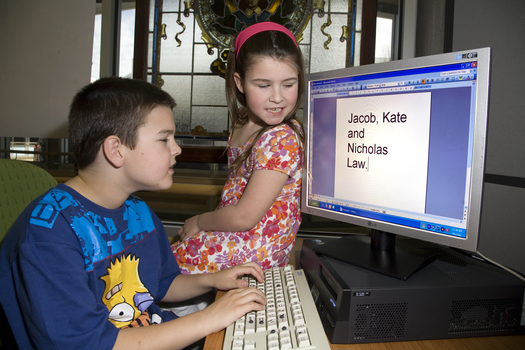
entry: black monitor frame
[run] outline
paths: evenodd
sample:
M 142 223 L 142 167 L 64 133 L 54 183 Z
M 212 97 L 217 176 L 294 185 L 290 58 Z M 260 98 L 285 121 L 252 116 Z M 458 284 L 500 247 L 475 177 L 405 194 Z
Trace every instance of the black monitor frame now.
M 303 116 L 306 133 L 306 147 L 301 209 L 304 213 L 371 228 L 371 239 L 365 240 L 361 237 L 345 237 L 318 250 L 322 253 L 333 256 L 360 266 L 399 278 L 405 279 L 431 261 L 433 256 L 423 251 L 396 244 L 396 235 L 403 236 L 472 252 L 477 251 L 480 218 L 481 212 L 488 110 L 490 59 L 490 47 L 459 52 L 449 53 L 324 72 L 307 74 Z M 323 150 L 313 137 L 315 118 L 321 118 L 313 113 L 313 105 L 316 93 L 330 93 L 338 99 L 348 97 L 352 93 L 363 96 L 373 93 L 373 86 L 366 86 L 366 80 L 380 75 L 391 76 L 401 72 L 409 77 L 421 69 L 432 72 L 433 67 L 449 65 L 475 67 L 474 81 L 475 105 L 470 109 L 474 112 L 470 117 L 468 126 L 471 140 L 468 147 L 470 177 L 466 179 L 467 193 L 467 202 L 463 215 L 464 229 L 458 229 L 459 235 L 443 234 L 430 223 L 426 226 L 416 227 L 403 224 L 404 220 L 384 220 L 384 213 L 373 214 L 376 209 L 361 211 L 336 198 L 322 198 L 324 205 L 320 204 L 312 190 L 316 172 L 320 166 L 313 161 L 314 154 L 323 156 Z M 430 88 L 432 84 L 443 83 L 430 81 L 423 85 L 420 81 L 408 86 Z M 386 94 L 405 93 L 402 89 L 407 86 L 386 87 L 400 90 L 396 92 L 389 92 Z M 350 84 L 336 84 L 345 80 Z

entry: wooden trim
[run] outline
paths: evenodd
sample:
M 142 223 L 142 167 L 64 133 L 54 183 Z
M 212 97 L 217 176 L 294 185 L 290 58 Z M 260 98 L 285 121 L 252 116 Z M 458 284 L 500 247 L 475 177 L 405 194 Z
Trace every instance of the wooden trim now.
M 150 0 L 136 0 L 135 24 L 134 51 L 133 74 L 133 78 L 145 81 L 147 81 L 147 69 L 148 47 L 149 21 Z
M 156 191 L 154 193 L 177 194 L 191 195 L 208 196 L 220 196 L 223 189 L 223 185 L 206 184 L 190 183 L 174 183 L 169 189 Z M 71 179 L 71 177 L 65 176 L 54 176 L 55 180 L 59 183 L 64 183 Z M 173 181 L 178 181 L 175 177 Z
M 182 152 L 176 159 L 179 162 L 212 163 L 227 164 L 227 157 L 226 148 L 222 147 L 192 146 L 181 146 Z M 7 150 L 0 150 L 0 153 L 4 153 L 8 154 L 12 153 L 45 155 L 50 156 L 74 156 L 72 152 L 46 151 L 29 151 Z
M 362 17 L 361 47 L 360 58 L 360 65 L 374 64 L 375 60 L 375 46 L 376 30 L 377 8 L 377 0 L 363 0 Z
M 227 164 L 227 155 L 226 148 L 218 147 L 191 146 L 190 146 L 182 146 L 182 153 L 176 158 L 178 162 L 189 162 L 206 163 L 210 163 Z

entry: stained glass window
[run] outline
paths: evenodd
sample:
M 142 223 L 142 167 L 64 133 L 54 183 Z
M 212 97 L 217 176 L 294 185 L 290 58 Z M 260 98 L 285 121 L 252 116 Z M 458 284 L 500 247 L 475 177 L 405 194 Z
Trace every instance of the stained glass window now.
M 360 64 L 361 9 L 365 0 L 298 0 L 294 1 L 274 0 L 256 1 L 234 0 L 196 0 L 192 1 L 172 0 L 150 0 L 150 26 L 148 54 L 148 80 L 160 86 L 176 98 L 178 105 L 174 112 L 178 136 L 207 136 L 218 140 L 227 138 L 230 126 L 224 91 L 224 80 L 219 73 L 225 69 L 225 52 L 233 35 L 245 26 L 259 20 L 271 20 L 287 26 L 296 36 L 305 59 L 307 73 L 342 68 Z M 380 8 L 395 13 L 385 13 L 386 21 L 377 22 L 384 28 L 379 31 L 376 41 L 382 45 L 385 40 L 381 37 L 388 36 L 386 40 L 391 46 L 398 0 L 384 0 Z M 376 62 L 392 59 L 392 46 L 387 47 L 381 46 Z

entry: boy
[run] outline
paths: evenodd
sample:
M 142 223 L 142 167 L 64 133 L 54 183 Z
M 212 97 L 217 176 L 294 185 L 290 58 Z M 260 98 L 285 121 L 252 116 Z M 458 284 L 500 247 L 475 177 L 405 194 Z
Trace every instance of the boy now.
M 167 93 L 151 84 L 136 80 L 117 78 L 103 78 L 83 88 L 74 98 L 70 108 L 69 121 L 70 144 L 75 155 L 77 176 L 45 193 L 30 204 L 13 225 L 3 243 L 0 253 L 0 300 L 20 348 L 71 349 L 133 349 L 138 348 L 179 349 L 227 326 L 249 311 L 264 309 L 265 296 L 255 288 L 249 288 L 239 277 L 249 273 L 263 282 L 263 271 L 254 263 L 207 275 L 181 275 L 161 222 L 145 203 L 130 194 L 140 190 L 159 190 L 171 187 L 175 157 L 182 152 L 174 138 L 175 129 L 172 112 L 175 102 Z M 159 301 L 174 302 L 190 299 L 213 289 L 234 289 L 202 311 L 180 318 L 169 312 L 163 311 L 155 304 Z

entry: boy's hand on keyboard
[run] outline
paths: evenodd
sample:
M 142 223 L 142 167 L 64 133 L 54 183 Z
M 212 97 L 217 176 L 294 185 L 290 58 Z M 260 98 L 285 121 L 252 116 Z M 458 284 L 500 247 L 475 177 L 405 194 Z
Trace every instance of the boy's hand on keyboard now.
M 242 288 L 234 289 L 229 291 L 201 312 L 207 313 L 205 319 L 213 333 L 220 331 L 236 321 L 242 316 L 251 311 L 261 311 L 265 309 L 266 301 L 265 294 L 256 288 L 250 287 L 252 288 Z
M 264 282 L 264 273 L 258 264 L 254 262 L 250 262 L 242 265 L 238 265 L 228 269 L 226 269 L 210 275 L 214 278 L 214 287 L 220 290 L 228 290 L 236 288 L 244 288 L 248 287 L 248 281 L 238 278 L 246 275 L 250 275 L 257 279 L 260 282 Z

